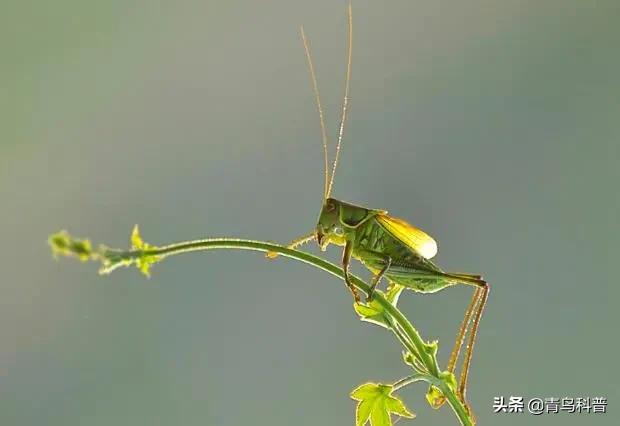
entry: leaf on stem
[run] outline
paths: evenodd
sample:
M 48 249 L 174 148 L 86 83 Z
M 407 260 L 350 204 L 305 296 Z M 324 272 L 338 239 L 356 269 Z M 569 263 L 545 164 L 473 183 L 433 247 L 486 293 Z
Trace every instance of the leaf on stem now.
M 430 385 L 429 389 L 426 394 L 426 398 L 430 406 L 434 409 L 439 409 L 445 402 L 445 397 L 439 388 L 433 385 Z
M 424 373 L 428 373 L 428 369 L 424 364 L 422 360 L 420 360 L 418 356 L 408 351 L 403 351 L 402 356 L 403 362 L 418 371 Z
M 73 239 L 68 232 L 63 230 L 52 235 L 48 238 L 48 243 L 51 248 L 53 256 L 57 258 L 60 256 L 75 257 L 84 262 L 96 258 L 96 253 L 93 252 L 91 242 L 87 239 Z
M 61 231 L 49 237 L 48 242 L 51 248 L 54 257 L 62 256 L 75 257 L 85 262 L 91 260 L 101 262 L 100 274 L 108 274 L 122 266 L 128 266 L 135 264 L 140 271 L 148 277 L 150 274 L 150 266 L 162 259 L 162 257 L 151 253 L 158 248 L 142 241 L 137 224 L 131 235 L 131 250 L 127 251 L 111 249 L 102 245 L 100 245 L 97 249 L 93 249 L 89 240 L 75 238 L 65 231 Z
M 406 418 L 414 418 L 415 414 L 411 413 L 406 407 L 401 399 L 392 395 L 393 386 L 389 385 L 370 383 L 365 383 L 354 390 L 350 395 L 352 399 L 359 401 L 356 411 L 356 426 L 364 426 L 369 420 L 371 426 L 392 426 L 391 413 Z
M 405 287 L 402 286 L 393 282 L 390 282 L 387 288 L 387 290 L 385 296 L 388 301 L 394 306 L 396 306 L 398 302 L 400 296 Z
M 132 232 L 131 237 L 132 250 L 137 251 L 141 251 L 143 252 L 136 258 L 135 263 L 138 268 L 145 276 L 150 277 L 150 269 L 151 265 L 157 262 L 162 258 L 160 256 L 144 253 L 150 250 L 156 249 L 157 247 L 144 242 L 141 237 L 139 231 L 138 225 L 135 225 Z
M 442 391 L 437 387 L 431 384 L 428 391 L 427 390 L 426 398 L 430 406 L 435 409 L 439 409 L 445 402 L 446 398 Z M 456 392 L 457 382 L 454 374 L 448 371 L 440 372 L 440 379 L 454 392 Z
M 391 318 L 385 311 L 382 305 L 374 298 L 370 303 L 355 303 L 354 308 L 361 320 L 378 325 L 385 328 L 390 329 L 392 328 Z M 404 287 L 397 284 L 389 284 L 386 294 L 376 289 L 375 293 L 381 295 L 390 303 L 395 306 Z
M 359 316 L 361 320 L 367 322 L 375 324 L 388 329 L 391 329 L 392 327 L 390 318 L 383 308 L 376 300 L 372 300 L 369 304 L 359 303 L 355 303 L 354 308 L 356 312 Z

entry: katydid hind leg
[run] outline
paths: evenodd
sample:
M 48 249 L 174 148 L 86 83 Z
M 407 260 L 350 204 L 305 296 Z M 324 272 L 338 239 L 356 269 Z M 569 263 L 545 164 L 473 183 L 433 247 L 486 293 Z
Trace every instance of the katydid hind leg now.
M 469 336 L 459 382 L 459 386 L 458 393 L 466 407 L 469 407 L 466 398 L 466 389 L 469 371 L 475 342 L 479 325 L 489 294 L 489 284 L 483 281 L 478 286 L 480 293 L 479 302 L 474 310 L 472 328 Z
M 480 289 L 476 288 L 474 292 L 470 303 L 466 311 L 456 338 L 454 346 L 449 359 L 448 366 L 448 372 L 454 373 L 456 365 L 464 340 L 466 333 L 470 323 L 473 312 L 475 308 L 478 303 L 480 295 Z

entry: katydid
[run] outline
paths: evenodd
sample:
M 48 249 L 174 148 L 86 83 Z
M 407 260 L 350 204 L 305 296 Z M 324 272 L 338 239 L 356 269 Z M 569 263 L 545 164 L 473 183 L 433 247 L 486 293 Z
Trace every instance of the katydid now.
M 328 142 L 317 82 L 308 42 L 302 27 L 301 33 L 320 121 L 324 155 L 324 182 L 323 203 L 315 231 L 291 242 L 288 247 L 295 248 L 314 239 L 324 252 L 329 244 L 343 246 L 342 263 L 346 283 L 356 303 L 360 303 L 360 297 L 349 276 L 349 265 L 352 258 L 357 259 L 373 273 L 370 290 L 366 300 L 371 301 L 375 289 L 383 277 L 392 285 L 401 286 L 420 293 L 432 293 L 457 284 L 466 284 L 476 288 L 459 330 L 447 369 L 453 373 L 469 324 L 473 320 L 459 382 L 458 394 L 466 405 L 466 388 L 469 368 L 478 327 L 489 292 L 489 286 L 480 275 L 445 272 L 431 261 L 437 252 L 437 245 L 434 239 L 424 232 L 401 219 L 390 216 L 387 211 L 367 208 L 340 201 L 330 197 L 340 152 L 348 105 L 351 70 L 352 44 L 352 12 L 349 4 L 348 15 L 348 50 L 344 97 L 335 156 L 330 173 L 328 166 Z M 269 253 L 270 258 L 276 257 L 276 253 Z

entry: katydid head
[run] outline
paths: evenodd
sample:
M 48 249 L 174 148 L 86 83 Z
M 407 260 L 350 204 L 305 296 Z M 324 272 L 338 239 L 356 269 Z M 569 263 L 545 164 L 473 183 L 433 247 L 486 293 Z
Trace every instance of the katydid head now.
M 345 245 L 345 242 L 352 239 L 359 225 L 372 215 L 374 211 L 369 209 L 344 202 L 331 198 L 327 198 L 321 210 L 315 232 L 315 238 L 322 251 L 325 251 L 326 247 L 331 243 L 341 246 Z
M 339 245 L 344 245 L 345 241 L 345 230 L 340 220 L 341 203 L 334 199 L 328 198 L 323 205 L 319 217 L 315 232 L 316 240 L 322 251 L 325 251 L 328 245 L 332 243 Z

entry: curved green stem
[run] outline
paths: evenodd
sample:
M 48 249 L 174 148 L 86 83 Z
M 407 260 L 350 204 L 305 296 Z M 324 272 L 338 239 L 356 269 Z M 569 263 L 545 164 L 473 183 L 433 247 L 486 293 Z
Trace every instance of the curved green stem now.
M 311 254 L 288 248 L 278 244 L 252 240 L 223 238 L 197 240 L 177 243 L 165 246 L 155 247 L 143 243 L 136 228 L 132 237 L 134 249 L 126 251 L 110 249 L 102 247 L 97 251 L 92 250 L 87 240 L 74 240 L 67 233 L 62 232 L 50 237 L 50 244 L 54 252 L 66 255 L 77 255 L 83 260 L 101 260 L 103 264 L 101 273 L 108 273 L 120 266 L 136 265 L 147 275 L 149 265 L 169 256 L 188 252 L 217 249 L 236 249 L 266 252 L 276 252 L 283 256 L 303 262 L 323 270 L 343 280 L 344 272 L 339 266 Z M 417 354 L 429 373 L 410 376 L 411 381 L 398 385 L 401 387 L 416 380 L 424 380 L 438 387 L 443 393 L 462 425 L 467 426 L 474 424 L 466 409 L 453 390 L 440 376 L 440 371 L 435 356 L 427 351 L 428 345 L 423 340 L 418 332 L 402 313 L 380 293 L 376 292 L 373 299 L 392 317 L 394 324 L 393 331 L 407 350 Z M 352 281 L 356 287 L 367 294 L 370 286 L 356 276 L 351 275 Z
M 418 373 L 406 377 L 396 382 L 392 385 L 394 391 L 397 391 L 406 386 L 412 383 L 421 381 L 425 381 L 429 383 L 437 385 L 440 381 L 436 378 L 427 374 L 422 373 Z

